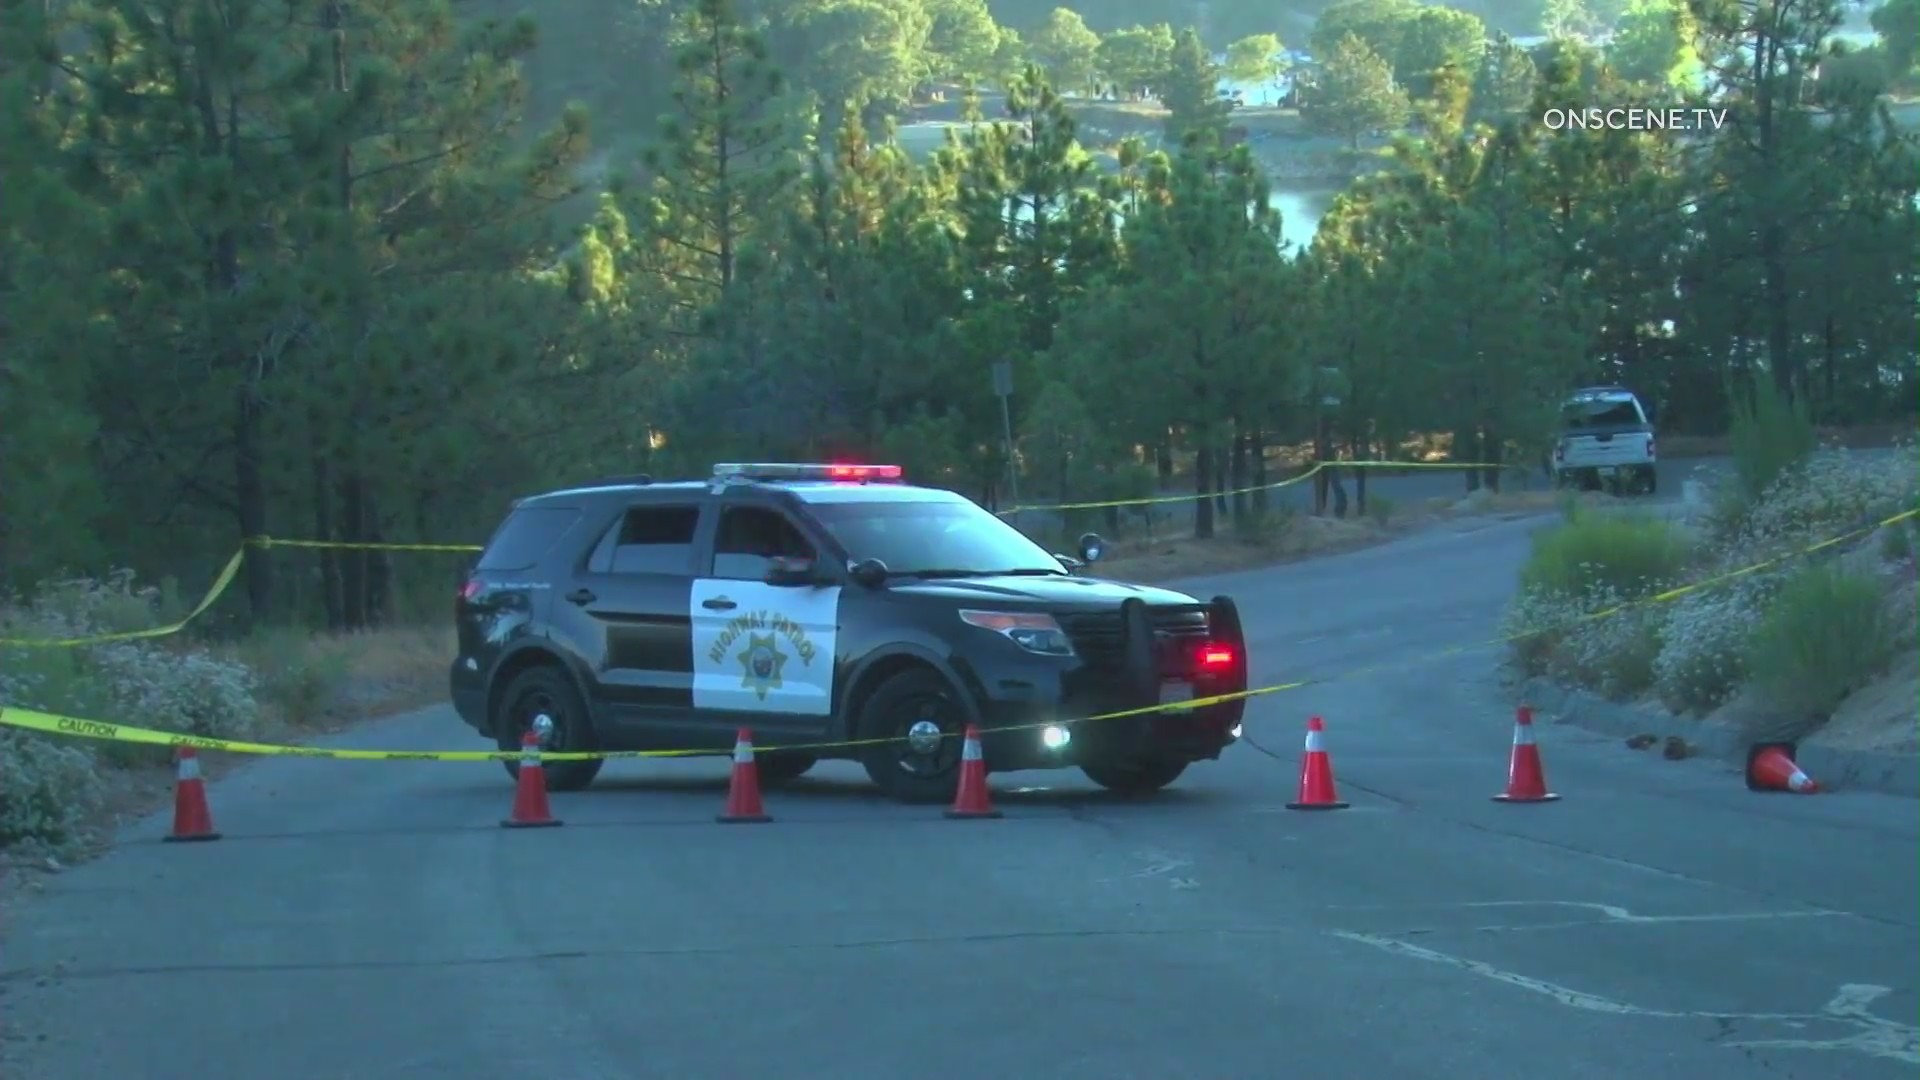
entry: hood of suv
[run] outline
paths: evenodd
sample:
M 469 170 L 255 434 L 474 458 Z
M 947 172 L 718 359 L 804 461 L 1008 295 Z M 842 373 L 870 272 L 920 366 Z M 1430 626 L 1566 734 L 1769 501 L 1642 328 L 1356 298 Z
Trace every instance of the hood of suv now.
M 1138 598 L 1150 606 L 1196 604 L 1194 597 L 1173 590 L 1086 577 L 1051 576 L 1041 577 L 1016 575 L 927 580 L 898 579 L 888 584 L 888 591 L 900 594 L 947 599 L 959 604 L 1010 602 L 1052 607 L 1115 607 L 1128 598 Z

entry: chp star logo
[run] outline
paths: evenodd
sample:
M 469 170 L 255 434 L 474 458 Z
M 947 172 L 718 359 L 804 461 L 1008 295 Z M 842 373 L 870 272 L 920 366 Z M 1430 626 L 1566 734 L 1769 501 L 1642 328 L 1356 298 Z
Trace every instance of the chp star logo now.
M 766 700 L 768 692 L 782 688 L 782 670 L 789 657 L 778 649 L 776 635 L 750 634 L 747 646 L 736 655 L 743 669 L 742 687 L 752 689 L 761 701 Z

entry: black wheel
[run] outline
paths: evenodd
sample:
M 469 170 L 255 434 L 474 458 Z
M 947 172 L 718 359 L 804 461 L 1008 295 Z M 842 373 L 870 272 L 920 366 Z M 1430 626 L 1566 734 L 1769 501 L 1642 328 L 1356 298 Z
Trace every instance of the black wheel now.
M 811 755 L 775 750 L 756 754 L 756 768 L 761 784 L 768 786 L 782 784 L 801 777 L 816 764 L 818 759 Z
M 542 750 L 556 752 L 582 752 L 597 748 L 586 704 L 572 680 L 560 669 L 549 665 L 527 669 L 513 678 L 501 696 L 500 713 L 494 724 L 499 748 L 503 751 L 520 751 L 524 735 L 544 716 Z M 604 765 L 604 759 L 545 763 L 543 769 L 549 791 L 576 791 L 588 788 Z M 518 778 L 519 764 L 514 759 L 503 762 L 509 775 Z
M 1102 787 L 1122 795 L 1143 796 L 1156 793 L 1172 783 L 1185 772 L 1188 762 L 1169 759 L 1148 759 L 1143 761 L 1094 763 L 1084 764 L 1081 769 L 1087 777 Z
M 1641 470 L 1640 476 L 1642 491 L 1647 495 L 1651 496 L 1657 494 L 1657 467 L 1649 466 Z
M 858 716 L 858 738 L 889 740 L 862 749 L 861 762 L 871 779 L 885 794 L 901 802 L 927 803 L 951 800 L 957 785 L 967 711 L 956 690 L 940 674 L 925 668 L 902 672 L 889 678 L 867 699 Z

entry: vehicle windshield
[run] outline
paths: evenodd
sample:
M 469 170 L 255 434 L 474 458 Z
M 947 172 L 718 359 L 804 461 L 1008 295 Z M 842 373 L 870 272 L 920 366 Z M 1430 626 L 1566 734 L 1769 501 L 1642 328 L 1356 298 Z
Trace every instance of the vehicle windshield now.
M 1619 398 L 1576 400 L 1568 402 L 1564 409 L 1565 425 L 1571 428 L 1598 427 L 1639 426 L 1645 422 L 1632 399 Z
M 812 507 L 820 522 L 853 560 L 879 559 L 895 574 L 964 575 L 995 573 L 1062 574 L 1065 568 L 1045 550 L 1008 524 L 972 502 L 963 502 L 825 503 Z

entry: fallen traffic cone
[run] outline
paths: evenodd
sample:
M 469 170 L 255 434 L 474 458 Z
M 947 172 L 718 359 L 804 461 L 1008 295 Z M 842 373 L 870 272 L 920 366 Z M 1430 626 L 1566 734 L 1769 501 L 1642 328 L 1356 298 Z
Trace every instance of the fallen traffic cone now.
M 177 774 L 174 816 L 171 834 L 164 838 L 169 842 L 217 841 L 222 837 L 214 828 L 196 752 L 193 748 L 182 746 L 177 751 Z
M 986 764 L 981 746 L 979 728 L 970 724 L 965 728 L 959 780 L 954 803 L 945 813 L 946 817 L 955 819 L 1000 818 L 1003 814 L 992 806 L 988 788 Z
M 1745 773 L 1746 785 L 1750 791 L 1784 791 L 1801 794 L 1816 794 L 1822 789 L 1796 764 L 1797 746 L 1791 742 L 1758 743 L 1749 751 Z
M 552 817 L 540 754 L 539 735 L 530 729 L 522 738 L 522 755 L 518 766 L 516 792 L 510 817 L 500 823 L 505 828 L 559 827 L 564 822 Z
M 765 823 L 773 820 L 764 812 L 750 728 L 738 729 L 734 753 L 728 797 L 725 810 L 715 819 L 722 823 Z
M 1506 791 L 1493 797 L 1494 801 L 1517 803 L 1534 803 L 1556 801 L 1560 796 L 1547 791 L 1539 749 L 1534 737 L 1532 709 L 1522 704 L 1516 711 L 1516 719 L 1510 758 L 1509 779 Z
M 1324 724 L 1319 716 L 1309 718 L 1301 767 L 1297 801 L 1285 805 L 1289 810 L 1331 810 L 1348 808 L 1349 804 L 1338 800 L 1329 753 L 1324 746 Z

